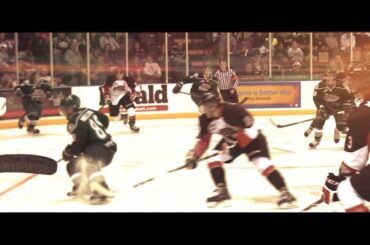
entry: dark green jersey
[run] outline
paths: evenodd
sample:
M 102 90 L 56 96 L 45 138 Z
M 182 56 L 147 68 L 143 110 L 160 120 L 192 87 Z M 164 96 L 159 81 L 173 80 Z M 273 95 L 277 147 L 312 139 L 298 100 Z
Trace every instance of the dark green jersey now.
M 77 155 L 85 150 L 86 147 L 91 144 L 98 143 L 104 144 L 109 141 L 111 141 L 111 135 L 106 132 L 109 124 L 109 118 L 101 112 L 85 108 L 82 108 L 69 120 L 67 128 L 68 132 L 73 136 L 72 148 L 73 154 Z
M 51 95 L 51 87 L 47 82 L 43 82 L 38 85 L 36 85 L 32 83 L 22 83 L 14 89 L 17 91 L 19 91 L 22 93 L 18 93 L 22 96 L 22 100 L 32 100 L 41 102 L 45 99 L 50 97 Z
M 205 77 L 201 75 L 199 76 L 194 76 L 188 77 L 184 79 L 184 84 L 188 83 L 192 83 L 191 92 L 194 93 L 202 93 L 200 94 L 207 93 L 212 93 L 218 95 L 217 88 L 218 90 L 219 84 L 218 80 L 216 77 L 212 76 L 209 78 L 205 78 Z

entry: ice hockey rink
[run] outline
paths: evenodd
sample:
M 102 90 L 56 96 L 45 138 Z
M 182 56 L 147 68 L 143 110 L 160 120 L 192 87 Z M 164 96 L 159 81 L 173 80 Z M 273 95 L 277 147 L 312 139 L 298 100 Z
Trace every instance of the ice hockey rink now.
M 205 161 L 199 163 L 198 169 L 190 170 L 183 169 L 172 173 L 165 173 L 169 170 L 181 166 L 184 162 L 186 152 L 193 147 L 198 130 L 197 118 L 183 119 L 138 120 L 137 125 L 141 129 L 140 133 L 132 133 L 127 126 L 119 122 L 111 121 L 108 131 L 118 145 L 118 151 L 112 162 L 104 171 L 108 183 L 116 195 L 110 203 L 103 205 L 92 205 L 69 198 L 66 193 L 71 190 L 72 184 L 67 174 L 65 161 L 58 163 L 58 171 L 53 175 L 39 175 L 14 189 L 0 196 L 0 212 L 299 212 L 308 205 L 320 198 L 322 186 L 329 171 L 336 174 L 343 155 L 344 135 L 338 144 L 333 143 L 334 119 L 330 118 L 325 124 L 323 140 L 316 150 L 309 150 L 308 145 L 313 139 L 313 134 L 306 139 L 303 134 L 310 122 L 279 129 L 270 123 L 269 117 L 280 123 L 288 123 L 310 118 L 311 114 L 302 116 L 255 116 L 256 123 L 267 137 L 273 162 L 282 173 L 291 191 L 297 197 L 299 208 L 281 210 L 276 205 L 278 193 L 248 160 L 244 154 L 231 163 L 225 165 L 228 184 L 232 199 L 231 206 L 212 208 L 206 206 L 205 199 L 212 194 L 214 187 Z M 72 141 L 72 137 L 67 133 L 65 125 L 52 125 L 48 126 L 40 126 L 41 135 L 27 135 L 26 130 L 12 129 L 0 130 L 0 154 L 36 154 L 59 160 L 64 147 Z M 0 184 L 0 193 L 27 178 L 31 174 L 17 173 L 1 173 Z M 328 205 L 322 204 L 308 212 L 344 212 L 339 204 Z M 135 188 L 135 184 L 152 177 L 157 179 Z M 220 137 L 214 134 L 210 149 L 216 144 Z

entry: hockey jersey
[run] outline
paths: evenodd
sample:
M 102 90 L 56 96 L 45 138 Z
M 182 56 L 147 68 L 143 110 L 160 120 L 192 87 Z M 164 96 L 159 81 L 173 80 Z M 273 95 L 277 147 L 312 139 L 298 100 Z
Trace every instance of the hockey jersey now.
M 362 103 L 357 107 L 353 108 L 347 120 L 347 125 L 349 129 L 346 137 L 345 146 L 345 154 L 344 161 L 346 165 L 354 169 L 359 170 L 363 168 L 366 164 L 369 156 L 370 140 L 370 100 Z
M 228 145 L 234 145 L 239 144 L 242 148 L 249 144 L 249 143 L 259 135 L 259 131 L 254 125 L 254 120 L 251 114 L 247 111 L 241 106 L 237 104 L 232 104 L 226 103 L 221 105 L 222 112 L 220 118 L 215 118 L 209 119 L 204 113 L 199 117 L 200 131 L 197 137 L 202 140 L 209 140 L 211 134 L 220 134 Z
M 217 90 L 219 86 L 219 82 L 217 78 L 214 76 L 209 77 L 211 78 L 206 78 L 203 76 L 198 76 L 198 74 L 194 74 L 193 76 L 187 77 L 185 78 L 183 82 L 184 84 L 188 83 L 192 83 L 191 92 L 192 93 L 197 93 L 201 94 L 206 93 L 211 93 L 218 94 Z
M 31 83 L 22 82 L 20 85 L 15 88 L 16 93 L 22 97 L 22 100 L 31 100 L 36 101 L 41 103 L 43 99 L 48 98 L 51 96 L 51 87 L 47 82 L 43 82 L 38 85 Z
M 85 108 L 81 108 L 69 121 L 67 125 L 67 131 L 73 136 L 73 141 L 71 145 L 73 154 L 77 155 L 84 151 L 87 146 L 94 143 L 99 143 L 104 144 L 111 141 L 111 135 L 105 132 L 109 125 L 109 118 L 101 112 Z
M 349 90 L 343 85 L 343 81 L 337 79 L 332 89 L 326 85 L 326 79 L 317 84 L 314 90 L 313 99 L 316 106 L 318 109 L 322 105 L 327 109 L 332 112 L 336 112 L 345 110 L 349 110 L 353 104 L 353 98 L 350 94 Z

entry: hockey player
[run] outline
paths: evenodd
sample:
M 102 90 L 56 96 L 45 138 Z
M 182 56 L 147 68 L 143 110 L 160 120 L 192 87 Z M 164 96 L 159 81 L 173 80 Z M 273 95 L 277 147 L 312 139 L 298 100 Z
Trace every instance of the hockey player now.
M 37 74 L 34 74 L 30 80 L 25 80 L 20 83 L 20 85 L 15 88 L 16 95 L 22 98 L 22 104 L 25 111 L 25 114 L 20 117 L 18 122 L 18 126 L 21 130 L 23 128 L 26 121 L 28 125 L 27 128 L 27 132 L 37 134 L 40 132 L 39 129 L 35 128 L 39 120 L 42 115 L 42 104 L 44 99 L 51 97 L 51 89 L 50 85 Z
M 68 122 L 67 130 L 73 137 L 73 142 L 65 147 L 62 154 L 63 160 L 68 161 L 67 167 L 67 171 L 73 183 L 72 192 L 68 193 L 69 196 L 78 196 L 84 192 L 91 195 L 89 200 L 96 201 L 103 201 L 114 195 L 109 188 L 101 171 L 102 168 L 110 164 L 117 149 L 116 143 L 112 141 L 111 135 L 106 132 L 109 124 L 109 118 L 103 113 L 86 108 L 80 108 L 80 99 L 75 95 L 70 95 L 60 101 L 60 112 L 67 118 Z
M 360 96 L 363 100 L 359 107 L 355 107 L 350 113 L 348 119 L 348 124 L 349 130 L 346 138 L 344 150 L 345 154 L 339 172 L 339 177 L 330 172 L 323 188 L 324 201 L 328 204 L 339 200 L 347 212 L 369 212 L 369 210 L 364 204 L 364 200 L 370 201 L 370 165 L 366 165 L 369 157 L 370 141 L 370 72 L 365 70 L 356 75 L 356 79 L 351 80 L 349 83 L 351 90 Z
M 128 123 L 131 131 L 135 132 L 139 132 L 140 129 L 135 125 L 136 121 L 136 114 L 134 102 L 140 94 L 139 88 L 136 84 L 133 79 L 128 77 L 124 77 L 122 71 L 118 70 L 115 77 L 108 76 L 105 84 L 103 85 L 102 90 L 105 99 L 105 103 L 109 103 L 109 108 L 110 116 L 114 117 L 117 121 L 122 120 L 126 124 Z M 120 108 L 121 104 L 127 111 L 127 115 L 120 113 Z
M 283 178 L 279 171 L 275 168 L 270 160 L 270 156 L 266 139 L 262 132 L 254 126 L 254 120 L 250 113 L 244 110 L 244 108 L 237 104 L 222 103 L 217 95 L 209 93 L 205 93 L 199 102 L 201 113 L 199 118 L 200 132 L 198 136 L 199 140 L 193 149 L 189 151 L 186 161 L 187 168 L 193 169 L 197 166 L 197 162 L 209 146 L 210 140 L 212 134 L 219 134 L 224 137 L 217 145 L 214 150 L 220 153 L 216 156 L 209 159 L 208 167 L 209 167 L 211 176 L 217 188 L 214 196 L 207 198 L 207 203 L 212 205 L 232 198 L 231 197 L 227 188 L 227 183 L 225 177 L 224 163 L 230 163 L 240 155 L 244 153 L 260 172 L 280 193 L 280 197 L 277 203 L 280 207 L 285 208 L 294 207 L 296 199 L 289 191 Z
M 191 98 L 195 104 L 199 107 L 199 103 L 203 94 L 207 93 L 211 93 L 215 94 L 221 98 L 222 100 L 222 96 L 219 89 L 219 82 L 217 78 L 218 77 L 213 76 L 213 70 L 211 66 L 206 66 L 203 75 L 200 76 L 197 72 L 194 75 L 187 77 L 184 78 L 182 82 L 177 83 L 173 90 L 174 93 L 179 93 L 183 85 L 188 83 L 192 83 L 192 86 L 190 91 L 191 93 Z
M 0 97 L 0 116 L 3 116 L 6 112 L 7 108 L 6 104 L 7 106 L 7 102 L 6 98 L 2 97 Z
M 304 132 L 305 137 L 309 136 L 311 132 L 315 129 L 314 141 L 308 145 L 311 148 L 316 148 L 319 144 L 321 140 L 322 136 L 322 131 L 326 120 L 332 115 L 334 116 L 336 123 L 336 127 L 334 131 L 334 142 L 338 143 L 340 139 L 340 132 L 345 132 L 347 116 L 352 106 L 351 98 L 349 90 L 343 85 L 343 81 L 335 79 L 336 74 L 335 70 L 328 70 L 324 76 L 324 80 L 317 84 L 314 90 L 313 96 L 313 100 L 317 109 L 316 116 L 308 130 Z

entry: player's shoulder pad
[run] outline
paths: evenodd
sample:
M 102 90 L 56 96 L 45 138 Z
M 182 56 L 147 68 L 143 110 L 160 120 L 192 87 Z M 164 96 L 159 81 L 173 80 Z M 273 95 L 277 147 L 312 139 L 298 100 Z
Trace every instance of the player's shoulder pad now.
M 315 85 L 314 89 L 316 90 L 320 88 L 322 88 L 324 83 L 323 82 L 319 82 L 319 83 Z
M 344 87 L 344 83 L 343 80 L 336 79 L 336 86 L 339 87 Z
M 234 115 L 236 113 L 248 114 L 248 113 L 241 105 L 237 104 L 228 103 L 224 103 L 224 113 L 229 113 Z
M 70 122 L 67 124 L 67 130 L 71 135 L 75 129 L 75 124 Z

